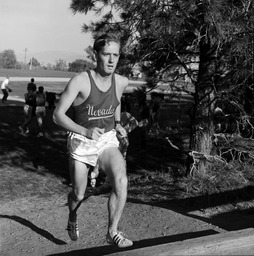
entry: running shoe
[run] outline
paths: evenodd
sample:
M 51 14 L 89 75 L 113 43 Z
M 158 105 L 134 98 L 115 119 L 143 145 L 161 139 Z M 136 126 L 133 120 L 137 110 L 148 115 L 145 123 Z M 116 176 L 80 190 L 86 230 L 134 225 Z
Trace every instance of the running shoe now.
M 116 245 L 120 248 L 124 248 L 129 247 L 133 245 L 133 242 L 127 238 L 125 236 L 122 232 L 117 231 L 116 233 L 116 231 L 109 234 L 109 232 L 106 236 L 106 239 L 107 243 L 111 244 L 115 244 Z
M 79 231 L 78 224 L 77 220 L 76 222 L 71 222 L 69 219 L 68 222 L 66 230 L 68 231 L 68 234 L 71 240 L 73 241 L 77 241 L 79 237 Z

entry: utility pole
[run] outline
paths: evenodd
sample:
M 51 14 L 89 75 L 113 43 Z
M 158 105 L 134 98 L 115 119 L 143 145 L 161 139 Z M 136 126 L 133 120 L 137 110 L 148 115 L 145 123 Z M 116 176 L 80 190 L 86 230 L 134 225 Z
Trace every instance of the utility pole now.
M 27 48 L 25 48 L 25 59 L 24 64 L 25 62 L 25 68 L 26 66 L 26 58 Z
M 33 65 L 32 63 L 33 59 L 33 58 L 34 57 L 30 58 L 30 64 L 29 69 L 32 70 L 32 65 Z

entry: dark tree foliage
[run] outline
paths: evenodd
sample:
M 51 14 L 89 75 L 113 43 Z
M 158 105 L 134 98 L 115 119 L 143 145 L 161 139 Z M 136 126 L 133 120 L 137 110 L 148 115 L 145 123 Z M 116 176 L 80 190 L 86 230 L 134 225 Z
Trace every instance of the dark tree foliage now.
M 41 65 L 37 59 L 33 57 L 32 57 L 29 62 L 28 65 L 29 66 L 36 67 L 37 68 L 41 66 Z
M 74 72 L 81 72 L 87 70 L 94 68 L 93 67 L 92 63 L 85 60 L 79 59 L 78 59 L 73 62 L 69 64 L 69 71 Z
M 140 63 L 142 70 L 146 75 L 149 87 L 155 86 L 160 82 L 167 83 L 173 90 L 186 92 L 194 97 L 194 104 L 191 112 L 192 128 L 191 134 L 195 136 L 197 127 L 204 127 L 212 131 L 212 111 L 218 102 L 227 102 L 234 105 L 244 114 L 244 108 L 242 104 L 245 100 L 244 93 L 247 89 L 251 90 L 253 85 L 254 13 L 253 0 L 155 0 L 113 0 L 109 1 L 91 0 L 73 0 L 71 6 L 74 13 L 80 12 L 85 14 L 91 11 L 100 16 L 100 20 L 83 25 L 83 32 L 92 32 L 93 36 L 106 32 L 113 32 L 120 35 L 124 45 L 124 64 L 126 68 L 121 69 L 129 72 L 135 63 Z M 252 104 L 250 112 L 253 113 Z

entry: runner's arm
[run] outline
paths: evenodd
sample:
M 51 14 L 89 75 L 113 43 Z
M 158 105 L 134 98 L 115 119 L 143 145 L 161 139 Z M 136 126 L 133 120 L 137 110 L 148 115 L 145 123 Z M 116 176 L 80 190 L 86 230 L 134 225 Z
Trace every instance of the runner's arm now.
M 121 103 L 117 106 L 115 113 L 115 121 L 117 122 L 115 126 L 116 131 L 121 135 L 119 136 L 125 137 L 127 136 L 127 132 L 126 131 L 121 125 L 118 121 L 121 121 Z M 117 92 L 117 96 L 120 103 L 121 101 L 121 98 L 124 91 L 128 85 L 129 82 L 127 78 L 125 77 L 119 76 L 118 78 L 117 85 L 118 83 Z
M 66 114 L 67 111 L 73 103 L 75 99 L 76 99 L 80 92 L 80 84 L 82 84 L 87 81 L 84 81 L 84 75 L 79 75 L 75 76 L 70 80 L 60 98 L 60 100 L 53 114 L 53 118 L 54 122 L 65 129 L 65 130 L 77 133 L 82 135 L 85 136 L 87 135 L 87 129 L 82 126 L 81 126 L 76 123 L 69 117 Z

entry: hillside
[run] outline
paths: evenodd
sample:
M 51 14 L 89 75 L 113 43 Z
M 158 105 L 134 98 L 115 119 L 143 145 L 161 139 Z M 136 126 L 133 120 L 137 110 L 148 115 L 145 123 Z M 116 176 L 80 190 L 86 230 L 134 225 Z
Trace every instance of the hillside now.
M 46 66 L 49 63 L 53 65 L 55 65 L 57 60 L 61 59 L 65 61 L 66 61 L 67 64 L 76 60 L 77 59 L 84 59 L 85 55 L 85 52 L 81 54 L 81 53 L 72 52 L 60 51 L 45 51 L 41 52 L 36 52 L 31 56 L 38 60 L 41 64 Z M 18 51 L 17 56 L 18 61 L 24 61 L 24 52 L 20 53 Z

